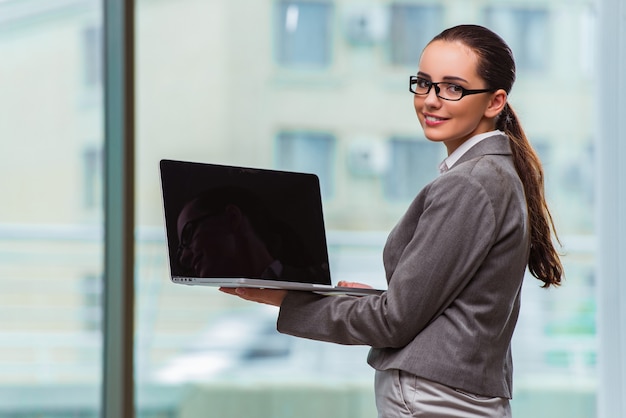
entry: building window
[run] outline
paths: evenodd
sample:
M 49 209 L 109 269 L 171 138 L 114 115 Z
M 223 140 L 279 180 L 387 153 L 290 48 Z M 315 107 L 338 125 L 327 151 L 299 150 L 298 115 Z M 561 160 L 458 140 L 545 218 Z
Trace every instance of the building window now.
M 413 199 L 421 189 L 438 175 L 438 165 L 445 157 L 445 146 L 422 139 L 401 137 L 395 137 L 390 140 L 390 162 L 384 183 L 384 191 L 385 197 L 392 201 L 407 200 Z
M 101 301 L 102 295 L 103 277 L 98 274 L 87 274 L 82 279 L 80 283 L 81 288 L 80 293 L 83 298 L 83 310 L 81 317 L 83 321 L 83 325 L 86 331 L 90 331 L 99 332 L 102 328 L 102 308 Z
M 442 7 L 438 6 L 428 6 L 401 4 L 391 4 L 390 47 L 390 60 L 393 65 L 404 66 L 417 67 L 420 55 L 423 48 L 435 35 L 441 31 L 443 14 Z
M 82 178 L 84 179 L 84 207 L 87 209 L 100 209 L 103 204 L 103 151 L 101 146 L 88 146 L 83 152 L 83 174 Z
M 324 68 L 330 64 L 331 57 L 332 31 L 331 19 L 332 15 L 332 5 L 323 2 L 287 1 L 282 1 L 277 4 L 278 23 L 277 28 L 276 54 L 278 63 L 282 66 L 309 69 Z
M 97 87 L 101 86 L 103 73 L 102 44 L 102 28 L 99 26 L 89 26 L 82 31 L 82 42 L 84 61 L 84 82 L 87 87 Z
M 486 10 L 486 19 L 487 25 L 504 39 L 513 51 L 518 69 L 536 71 L 546 69 L 549 48 L 548 23 L 548 11 L 541 9 L 531 9 L 496 7 L 491 7 Z
M 276 167 L 282 170 L 305 172 L 316 174 L 319 178 L 322 195 L 325 199 L 332 197 L 334 180 L 333 171 L 333 163 L 336 140 L 334 136 L 328 133 L 310 132 L 280 132 L 277 137 L 276 148 Z

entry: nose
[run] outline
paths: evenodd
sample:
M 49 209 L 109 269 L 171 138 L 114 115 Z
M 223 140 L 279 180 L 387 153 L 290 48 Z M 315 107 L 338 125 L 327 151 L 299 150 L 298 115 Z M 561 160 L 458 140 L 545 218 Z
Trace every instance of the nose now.
M 180 247 L 178 253 L 178 260 L 181 266 L 185 268 L 191 268 L 192 266 L 193 257 L 193 253 L 189 247 L 181 248 L 183 247 Z
M 431 107 L 435 107 L 439 105 L 441 103 L 441 99 L 437 96 L 438 90 L 438 86 L 433 85 L 428 93 L 425 97 L 424 102 L 427 106 Z

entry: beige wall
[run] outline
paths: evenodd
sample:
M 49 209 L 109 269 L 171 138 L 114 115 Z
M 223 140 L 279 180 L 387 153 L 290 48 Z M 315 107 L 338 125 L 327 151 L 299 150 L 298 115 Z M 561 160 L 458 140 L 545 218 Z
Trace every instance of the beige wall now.
M 357 177 L 349 172 L 347 161 L 351 142 L 365 139 L 384 142 L 393 135 L 421 136 L 421 131 L 415 117 L 410 94 L 406 90 L 406 79 L 413 69 L 391 67 L 385 59 L 385 42 L 368 47 L 353 47 L 345 40 L 342 20 L 352 1 L 335 1 L 333 64 L 326 70 L 310 74 L 282 69 L 273 61 L 273 1 L 142 0 L 138 3 L 136 56 L 137 80 L 137 218 L 140 224 L 161 225 L 162 217 L 157 160 L 167 158 L 273 167 L 273 139 L 281 129 L 307 129 L 327 131 L 338 139 L 335 163 L 336 195 L 325 203 L 329 228 L 388 230 L 405 208 L 406 202 L 392 204 L 383 198 L 381 179 Z M 0 56 L 11 58 L 0 60 L 0 90 L 5 99 L 0 100 L 0 137 L 7 152 L 0 153 L 0 173 L 3 179 L 20 178 L 20 182 L 3 180 L 5 190 L 25 204 L 0 205 L 0 222 L 32 223 L 69 223 L 98 221 L 99 210 L 84 209 L 82 153 L 88 145 L 102 143 L 101 95 L 82 85 L 83 56 L 80 33 L 86 25 L 98 19 L 98 11 L 71 7 L 48 16 L 49 24 L 16 26 L 0 33 Z M 572 159 L 592 137 L 591 114 L 593 107 L 586 81 L 589 77 L 577 49 L 586 33 L 579 33 L 582 16 L 590 6 L 587 2 L 551 1 L 551 39 L 545 41 L 552 58 L 547 74 L 521 74 L 511 97 L 531 137 L 556 141 L 554 159 L 547 168 L 549 174 Z M 445 1 L 445 25 L 481 18 L 476 11 L 490 1 Z M 53 205 L 33 203 L 32 194 Z M 367 212 L 362 210 L 362 201 L 368 200 Z M 558 205 L 569 200 L 554 198 Z
M 395 68 L 386 63 L 384 41 L 369 47 L 353 47 L 346 41 L 341 24 L 344 13 L 353 2 L 335 1 L 333 64 L 326 70 L 314 73 L 296 72 L 280 68 L 272 59 L 272 1 L 232 1 L 221 4 L 190 0 L 174 3 L 163 1 L 140 3 L 138 29 L 138 151 L 139 159 L 138 216 L 142 223 L 158 224 L 161 220 L 156 164 L 161 157 L 272 167 L 273 139 L 281 129 L 309 129 L 330 132 L 338 139 L 335 167 L 336 195 L 324 203 L 329 228 L 388 230 L 404 209 L 407 202 L 391 203 L 383 199 L 381 179 L 357 177 L 350 173 L 347 162 L 350 144 L 363 138 L 383 142 L 393 135 L 422 136 L 406 86 L 406 79 L 413 69 Z M 552 38 L 545 43 L 552 57 L 547 74 L 521 74 L 511 98 L 531 137 L 558 142 L 551 165 L 569 161 L 579 148 L 569 145 L 587 143 L 591 136 L 589 91 L 578 89 L 590 75 L 584 73 L 572 37 L 580 36 L 577 23 L 588 4 L 561 1 L 550 3 Z M 446 2 L 445 23 L 449 25 L 481 17 L 476 10 L 491 3 L 458 1 Z M 368 202 L 367 211 L 363 210 L 363 200 Z M 184 14 L 184 21 L 175 17 Z
M 279 68 L 272 59 L 272 0 L 140 0 L 137 13 L 137 223 L 161 231 L 162 219 L 158 159 L 167 158 L 273 167 L 273 138 L 281 129 L 311 129 L 331 132 L 338 140 L 335 167 L 336 197 L 325 203 L 329 228 L 388 230 L 404 210 L 405 202 L 392 204 L 383 198 L 380 178 L 356 177 L 348 170 L 347 159 L 351 142 L 365 138 L 383 142 L 393 135 L 421 135 L 405 81 L 413 69 L 393 68 L 386 63 L 383 43 L 369 48 L 353 48 L 343 38 L 340 15 L 351 1 L 335 1 L 337 16 L 333 64 L 328 70 L 316 74 L 296 73 Z M 84 327 L 82 278 L 102 272 L 101 238 L 61 241 L 54 231 L 42 230 L 36 224 L 102 224 L 101 210 L 84 208 L 83 153 L 86 147 L 103 143 L 101 93 L 83 86 L 81 30 L 100 19 L 98 10 L 71 6 L 0 29 L 0 214 L 0 229 L 7 224 L 33 224 L 26 231 L 35 235 L 29 240 L 0 239 L 0 277 L 3 287 L 0 298 L 1 333 L 38 332 L 74 336 L 64 344 L 44 340 L 45 353 L 29 338 L 12 338 L 0 351 L 7 358 L 15 358 L 20 368 L 4 374 L 6 381 L 38 379 L 48 364 L 45 356 L 52 356 L 54 366 L 47 376 L 62 376 L 62 380 L 90 381 L 99 367 L 99 341 L 81 338 Z M 550 1 L 552 38 L 545 41 L 553 59 L 547 74 L 521 74 L 511 99 L 531 137 L 554 141 L 554 159 L 546 168 L 554 179 L 563 167 L 578 159 L 582 144 L 589 144 L 593 136 L 590 76 L 578 53 L 579 21 L 591 1 Z M 211 314 L 235 303 L 212 290 L 169 285 L 164 246 L 156 233 L 151 239 L 138 239 L 137 329 L 148 334 L 149 344 L 137 362 L 159 365 L 178 352 L 184 341 L 202 330 Z M 560 211 L 557 223 L 591 217 L 574 197 L 558 189 L 549 197 Z M 490 1 L 445 0 L 447 25 L 480 18 L 474 10 Z M 90 367 L 83 370 L 69 370 L 66 359 L 85 358 Z M 45 4 L 47 0 L 28 0 L 30 4 Z

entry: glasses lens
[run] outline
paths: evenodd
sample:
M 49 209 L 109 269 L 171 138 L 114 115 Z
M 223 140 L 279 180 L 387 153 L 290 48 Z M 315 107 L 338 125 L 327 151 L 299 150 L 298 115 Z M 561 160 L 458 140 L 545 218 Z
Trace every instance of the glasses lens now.
M 440 90 L 438 94 L 439 97 L 449 100 L 458 100 L 462 98 L 463 94 L 463 88 L 455 84 L 442 82 L 439 85 Z
M 431 83 L 426 80 L 419 77 L 416 77 L 411 79 L 411 88 L 414 93 L 419 94 L 426 94 L 430 91 Z
M 188 221 L 184 226 L 181 233 L 180 247 L 187 248 L 191 243 L 193 238 L 196 231 L 196 227 L 209 218 L 215 216 L 215 212 L 210 212 L 195 219 Z

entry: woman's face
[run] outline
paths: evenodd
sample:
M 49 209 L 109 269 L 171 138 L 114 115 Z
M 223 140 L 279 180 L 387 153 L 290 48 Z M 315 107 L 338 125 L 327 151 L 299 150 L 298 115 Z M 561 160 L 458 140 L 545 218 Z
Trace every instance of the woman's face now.
M 495 115 L 491 112 L 492 100 L 497 93 L 484 93 L 464 96 L 458 101 L 448 101 L 437 97 L 435 88 L 433 86 L 427 95 L 414 95 L 414 106 L 425 135 L 430 141 L 443 142 L 446 146 L 449 154 L 474 135 L 490 131 L 495 129 Z M 467 89 L 483 89 L 487 87 L 485 81 L 477 75 L 478 58 L 472 50 L 458 42 L 434 41 L 426 47 L 422 54 L 419 64 L 418 76 L 432 82 L 450 82 Z
M 178 236 L 179 240 L 178 261 L 184 267 L 190 269 L 199 277 L 229 277 L 234 274 L 228 266 L 239 265 L 234 260 L 237 254 L 233 232 L 227 217 L 223 214 L 212 214 L 203 212 L 192 203 L 184 207 L 178 218 Z

